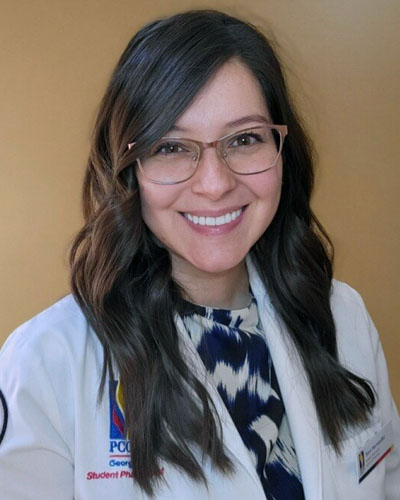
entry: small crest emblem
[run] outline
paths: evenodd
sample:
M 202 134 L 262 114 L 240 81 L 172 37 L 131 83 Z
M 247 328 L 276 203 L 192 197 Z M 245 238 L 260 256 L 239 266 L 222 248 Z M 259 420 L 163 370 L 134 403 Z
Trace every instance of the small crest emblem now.
M 121 387 L 119 381 L 110 381 L 110 393 L 109 397 L 110 407 L 110 439 L 126 439 L 125 430 L 125 425 L 123 407 L 122 396 L 122 392 Z

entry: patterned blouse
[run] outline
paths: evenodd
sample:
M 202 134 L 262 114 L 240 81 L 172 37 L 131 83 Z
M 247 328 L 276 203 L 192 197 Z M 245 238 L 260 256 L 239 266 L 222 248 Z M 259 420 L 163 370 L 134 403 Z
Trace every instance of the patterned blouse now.
M 262 484 L 267 500 L 296 500 L 305 499 L 295 450 L 277 379 L 259 318 L 256 301 L 254 297 L 249 307 L 237 310 L 217 309 L 186 303 L 182 315 L 185 326 L 208 372 L 212 377 L 220 395 L 226 406 L 249 452 Z

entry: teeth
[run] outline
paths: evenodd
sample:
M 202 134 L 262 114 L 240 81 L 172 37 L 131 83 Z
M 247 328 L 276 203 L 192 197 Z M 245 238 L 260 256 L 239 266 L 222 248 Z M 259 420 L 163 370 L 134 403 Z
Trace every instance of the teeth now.
M 208 217 L 191 215 L 190 213 L 184 213 L 184 216 L 189 220 L 195 224 L 198 224 L 204 226 L 219 226 L 230 222 L 234 220 L 242 213 L 243 209 L 239 209 L 233 212 L 228 213 L 218 217 Z
M 212 217 L 206 217 L 206 220 L 205 225 L 210 226 L 215 226 L 216 224 L 216 218 Z

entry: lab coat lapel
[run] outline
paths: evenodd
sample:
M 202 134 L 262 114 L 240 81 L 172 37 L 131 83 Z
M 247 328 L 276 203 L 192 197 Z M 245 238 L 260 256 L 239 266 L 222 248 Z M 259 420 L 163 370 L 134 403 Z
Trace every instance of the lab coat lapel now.
M 320 500 L 322 496 L 321 450 L 322 442 L 314 403 L 305 373 L 298 355 L 281 321 L 277 318 L 263 284 L 249 257 L 247 263 L 251 289 L 257 301 L 259 313 L 278 380 L 289 422 L 299 464 L 306 500 Z
M 221 421 L 223 434 L 224 444 L 232 456 L 234 462 L 239 463 L 252 478 L 254 486 L 254 490 L 249 493 L 249 497 L 253 500 L 265 500 L 265 495 L 262 487 L 261 482 L 254 465 L 238 431 L 215 385 L 207 373 L 204 365 L 194 345 L 193 344 L 181 318 L 177 315 L 175 318 L 176 324 L 181 336 L 181 347 L 188 364 L 197 376 L 199 380 L 203 382 L 212 400 Z

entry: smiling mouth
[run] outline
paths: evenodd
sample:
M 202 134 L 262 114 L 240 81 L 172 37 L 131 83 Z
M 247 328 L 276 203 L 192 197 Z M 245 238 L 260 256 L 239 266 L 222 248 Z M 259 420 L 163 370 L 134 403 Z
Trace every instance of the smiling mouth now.
M 201 226 L 219 226 L 230 223 L 239 217 L 242 213 L 245 210 L 246 206 L 237 210 L 230 212 L 217 217 L 207 216 L 197 216 L 186 212 L 181 214 L 187 219 L 194 224 Z

